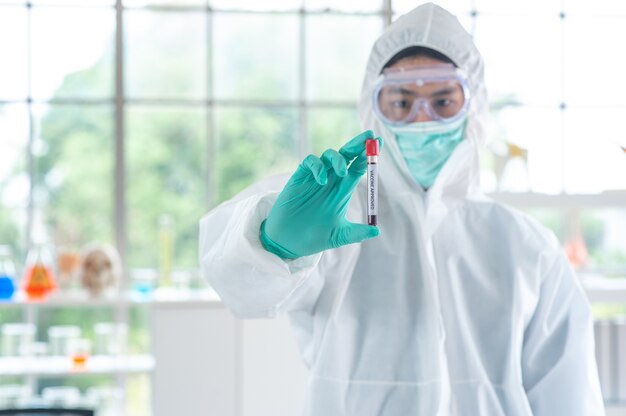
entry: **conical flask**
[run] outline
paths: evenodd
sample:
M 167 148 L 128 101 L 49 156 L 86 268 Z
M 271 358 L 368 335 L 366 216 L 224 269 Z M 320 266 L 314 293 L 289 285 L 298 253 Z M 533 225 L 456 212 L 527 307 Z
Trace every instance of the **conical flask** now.
M 16 270 L 11 253 L 10 247 L 5 245 L 0 245 L 0 301 L 12 299 L 15 289 Z
M 46 296 L 57 288 L 56 281 L 53 269 L 53 257 L 49 250 L 43 245 L 36 245 L 30 249 L 27 258 L 23 282 L 23 288 L 29 300 L 43 300 Z

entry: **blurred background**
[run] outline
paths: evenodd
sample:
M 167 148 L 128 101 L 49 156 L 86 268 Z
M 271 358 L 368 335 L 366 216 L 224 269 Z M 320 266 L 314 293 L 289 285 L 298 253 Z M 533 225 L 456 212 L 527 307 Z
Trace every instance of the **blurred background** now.
M 360 131 L 356 105 L 370 47 L 387 25 L 422 1 L 395 0 L 0 0 L 0 299 L 0 408 L 20 406 L 79 406 L 97 409 L 100 415 L 170 415 L 185 403 L 188 414 L 244 415 L 297 414 L 306 377 L 285 324 L 234 321 L 199 276 L 197 255 L 198 221 L 204 213 L 266 175 L 293 170 L 305 155 L 341 145 Z M 619 42 L 626 37 L 626 3 L 615 0 L 449 0 L 436 2 L 458 16 L 484 56 L 490 104 L 490 124 L 482 161 L 482 187 L 493 197 L 527 212 L 555 232 L 590 297 L 596 318 L 597 355 L 603 391 L 610 414 L 626 415 L 626 135 L 622 125 L 626 113 L 625 50 Z M 276 400 L 276 385 L 291 391 L 289 400 Z M 90 278 L 89 266 L 98 263 L 96 277 Z M 266 381 L 271 368 L 276 384 Z M 285 347 L 274 348 L 268 336 Z

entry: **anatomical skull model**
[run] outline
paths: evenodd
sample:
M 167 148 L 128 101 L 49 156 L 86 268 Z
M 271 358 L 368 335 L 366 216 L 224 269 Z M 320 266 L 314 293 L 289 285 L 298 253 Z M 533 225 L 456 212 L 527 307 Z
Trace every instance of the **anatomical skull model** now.
M 84 287 L 94 296 L 100 295 L 106 288 L 114 286 L 120 280 L 121 274 L 121 263 L 119 255 L 116 249 L 109 245 L 91 245 L 85 248 L 82 257 L 80 272 L 81 282 Z

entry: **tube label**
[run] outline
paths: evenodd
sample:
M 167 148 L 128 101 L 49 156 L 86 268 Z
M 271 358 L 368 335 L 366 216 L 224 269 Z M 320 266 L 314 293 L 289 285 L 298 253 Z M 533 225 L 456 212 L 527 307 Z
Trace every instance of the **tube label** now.
M 368 190 L 368 215 L 377 215 L 378 207 L 378 202 L 377 198 L 378 190 L 378 185 L 377 164 L 368 164 L 367 172 Z

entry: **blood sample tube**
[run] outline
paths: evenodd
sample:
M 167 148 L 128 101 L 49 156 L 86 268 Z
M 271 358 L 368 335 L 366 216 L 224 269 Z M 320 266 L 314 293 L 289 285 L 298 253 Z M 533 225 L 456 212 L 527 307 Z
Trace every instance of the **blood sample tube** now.
M 367 202 L 368 224 L 371 225 L 377 225 L 378 199 L 378 180 L 377 163 L 379 152 L 379 142 L 375 139 L 369 139 L 365 141 L 367 161 Z

